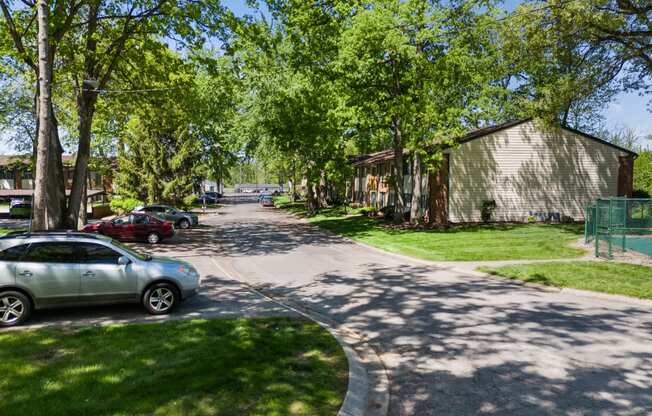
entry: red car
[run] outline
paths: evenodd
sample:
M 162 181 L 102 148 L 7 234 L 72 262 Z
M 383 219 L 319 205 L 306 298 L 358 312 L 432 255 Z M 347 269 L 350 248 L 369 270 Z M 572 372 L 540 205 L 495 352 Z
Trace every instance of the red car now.
M 172 222 L 166 221 L 144 213 L 133 213 L 128 215 L 117 217 L 110 221 L 104 221 L 97 223 L 87 225 L 81 230 L 85 232 L 102 234 L 120 241 L 144 241 L 151 244 L 155 244 L 174 235 L 174 227 Z

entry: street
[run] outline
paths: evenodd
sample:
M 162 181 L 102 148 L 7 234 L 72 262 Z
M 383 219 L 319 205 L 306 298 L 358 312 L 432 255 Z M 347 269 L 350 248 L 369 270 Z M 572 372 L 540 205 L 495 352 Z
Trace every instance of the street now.
M 264 290 L 268 295 L 295 300 L 308 309 L 329 317 L 341 325 L 366 337 L 379 354 L 388 372 L 391 391 L 389 414 L 394 415 L 458 415 L 491 414 L 535 415 L 540 414 L 614 415 L 650 414 L 652 403 L 652 313 L 649 308 L 621 302 L 545 291 L 506 281 L 482 278 L 452 270 L 447 266 L 427 266 L 363 247 L 323 232 L 281 211 L 260 207 L 254 203 L 236 203 L 225 207 L 217 220 L 220 262 L 235 277 Z

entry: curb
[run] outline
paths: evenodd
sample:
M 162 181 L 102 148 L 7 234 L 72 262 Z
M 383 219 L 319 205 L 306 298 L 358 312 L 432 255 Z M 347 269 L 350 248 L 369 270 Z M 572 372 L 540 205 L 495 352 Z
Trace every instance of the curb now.
M 299 301 L 294 301 L 287 298 L 279 299 L 266 294 L 247 282 L 234 278 L 221 264 L 211 257 L 211 262 L 229 278 L 238 282 L 257 295 L 290 311 L 315 322 L 327 330 L 338 342 L 345 353 L 348 365 L 348 383 L 346 395 L 337 416 L 386 416 L 388 412 L 389 398 L 389 382 L 385 368 L 376 352 L 363 337 L 352 331 L 345 329 L 327 317 L 298 305 Z

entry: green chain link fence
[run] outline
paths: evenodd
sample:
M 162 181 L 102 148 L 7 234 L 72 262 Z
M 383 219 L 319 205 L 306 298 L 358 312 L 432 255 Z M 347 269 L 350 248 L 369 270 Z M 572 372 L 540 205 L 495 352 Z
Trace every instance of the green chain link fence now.
M 652 257 L 652 199 L 614 198 L 600 199 L 585 208 L 585 240 L 587 244 L 593 242 L 596 256 L 612 258 L 614 248 L 624 251 L 632 250 Z

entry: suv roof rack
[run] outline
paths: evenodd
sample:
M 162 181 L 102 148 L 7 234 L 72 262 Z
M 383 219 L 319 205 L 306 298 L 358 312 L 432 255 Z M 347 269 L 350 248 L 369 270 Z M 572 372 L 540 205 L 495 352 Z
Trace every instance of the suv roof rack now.
M 6 234 L 0 238 L 4 239 L 9 238 L 23 237 L 26 238 L 40 236 L 55 236 L 74 237 L 78 237 L 96 239 L 100 239 L 104 237 L 96 234 L 70 230 L 47 230 L 45 231 L 13 231 Z

